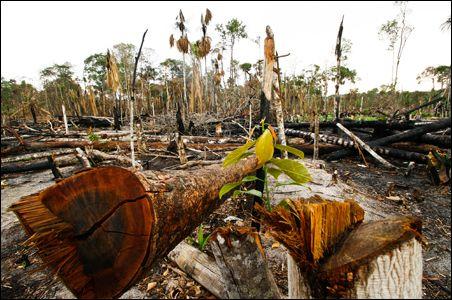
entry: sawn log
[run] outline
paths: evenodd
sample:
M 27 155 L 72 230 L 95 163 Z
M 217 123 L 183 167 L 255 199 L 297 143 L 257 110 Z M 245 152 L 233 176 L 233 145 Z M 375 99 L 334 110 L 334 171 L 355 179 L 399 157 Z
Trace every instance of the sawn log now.
M 195 171 L 178 171 L 153 173 L 134 171 L 118 167 L 103 167 L 90 169 L 71 176 L 40 192 L 23 198 L 9 208 L 16 213 L 25 230 L 30 236 L 28 243 L 38 249 L 38 253 L 46 263 L 78 298 L 114 298 L 119 297 L 147 273 L 154 263 L 165 256 L 200 224 L 204 218 L 222 203 L 218 198 L 218 192 L 224 184 L 239 180 L 259 167 L 257 158 L 253 156 L 225 169 L 219 164 Z

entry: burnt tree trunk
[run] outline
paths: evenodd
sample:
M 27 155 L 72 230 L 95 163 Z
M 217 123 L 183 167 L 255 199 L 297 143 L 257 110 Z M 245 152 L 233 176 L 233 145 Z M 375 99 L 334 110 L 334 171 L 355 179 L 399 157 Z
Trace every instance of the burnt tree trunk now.
M 446 128 L 451 126 L 451 119 L 449 118 L 443 120 L 425 125 L 409 130 L 396 134 L 368 142 L 368 146 L 381 146 L 404 140 L 408 140 L 417 137 L 421 136 L 426 133 L 435 131 Z M 326 160 L 335 160 L 344 157 L 353 153 L 353 150 L 343 149 L 345 150 L 340 150 L 333 153 L 328 156 Z

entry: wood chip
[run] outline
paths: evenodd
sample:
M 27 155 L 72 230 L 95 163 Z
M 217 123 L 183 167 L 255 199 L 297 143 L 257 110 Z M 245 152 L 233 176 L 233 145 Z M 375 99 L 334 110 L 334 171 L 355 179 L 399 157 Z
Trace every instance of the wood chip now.
M 151 290 L 157 286 L 157 282 L 152 282 L 148 283 L 146 291 L 147 292 L 151 291 Z

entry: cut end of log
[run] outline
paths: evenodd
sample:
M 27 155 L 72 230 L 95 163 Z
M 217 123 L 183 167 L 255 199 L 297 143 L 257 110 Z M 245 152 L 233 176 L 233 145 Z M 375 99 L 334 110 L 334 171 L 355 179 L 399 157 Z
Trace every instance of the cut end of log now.
M 141 269 L 149 256 L 149 241 L 154 222 L 154 212 L 141 182 L 133 172 L 117 167 L 105 167 L 85 171 L 63 180 L 39 193 L 25 197 L 9 208 L 15 212 L 26 231 L 30 236 L 27 244 L 38 247 L 38 253 L 44 261 L 62 280 L 71 291 L 79 298 L 110 298 L 119 297 L 133 283 L 135 278 L 141 274 Z
M 390 251 L 402 243 L 414 238 L 412 237 L 420 238 L 421 226 L 421 221 L 415 217 L 395 217 L 383 220 L 370 222 L 362 224 L 347 237 L 340 249 L 323 264 L 321 271 L 330 274 L 340 272 L 350 272 L 381 254 Z

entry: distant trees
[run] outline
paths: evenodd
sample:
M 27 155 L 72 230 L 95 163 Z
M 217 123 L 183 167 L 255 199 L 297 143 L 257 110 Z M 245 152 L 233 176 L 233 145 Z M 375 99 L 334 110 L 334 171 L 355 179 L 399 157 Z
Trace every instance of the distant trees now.
M 245 81 L 247 80 L 246 76 L 248 75 L 249 76 L 249 80 L 251 80 L 251 76 L 250 71 L 252 67 L 252 64 L 250 63 L 242 63 L 244 64 L 240 64 L 240 69 L 244 72 L 245 80 Z
M 107 70 L 106 66 L 107 60 L 107 55 L 103 53 L 96 53 L 87 57 L 84 61 L 84 77 L 87 83 L 95 88 L 100 91 L 103 92 L 105 85 L 106 74 Z
M 399 13 L 397 17 L 393 19 L 389 20 L 385 23 L 381 25 L 378 33 L 380 37 L 388 42 L 388 46 L 387 50 L 392 52 L 392 70 L 391 81 L 392 89 L 395 89 L 397 84 L 399 67 L 403 51 L 406 45 L 406 43 L 411 33 L 414 29 L 414 27 L 407 24 L 406 19 L 408 11 L 407 5 L 408 5 L 407 1 L 396 1 L 395 5 L 399 7 Z
M 134 64 L 134 56 L 136 52 L 136 48 L 133 44 L 127 43 L 120 43 L 113 46 L 113 53 L 117 60 L 120 81 L 121 85 L 121 89 L 128 99 L 130 99 L 131 93 L 132 76 L 133 72 Z
M 30 111 L 33 115 L 33 118 L 36 122 L 36 111 L 37 107 L 35 102 L 35 95 L 37 94 L 37 90 L 30 84 L 23 81 L 19 83 L 13 79 L 7 80 L 3 77 L 1 77 L 1 98 L 2 126 L 6 121 L 6 116 L 22 115 L 21 117 L 25 118 L 26 107 L 30 107 Z M 21 112 L 22 110 L 22 114 L 18 114 Z
M 44 90 L 46 101 L 53 110 L 53 113 L 61 113 L 61 105 L 64 104 L 72 109 L 76 114 L 80 113 L 80 107 L 76 107 L 76 101 L 80 95 L 80 86 L 73 77 L 72 65 L 67 62 L 63 64 L 55 64 L 42 70 L 40 73 L 40 77 L 43 83 Z M 49 103 L 49 101 L 53 101 L 55 103 Z
M 230 70 L 230 81 L 229 79 L 230 84 L 235 84 L 234 71 L 233 73 L 234 61 L 234 55 L 233 55 L 235 43 L 241 39 L 249 37 L 246 31 L 246 25 L 237 19 L 235 18 L 230 20 L 225 24 L 217 24 L 216 29 L 220 34 L 223 41 L 229 41 L 230 51 L 231 49 Z
M 435 88 L 435 83 L 439 83 L 440 85 L 440 89 L 443 89 L 446 84 L 448 83 L 450 71 L 450 66 L 442 65 L 435 67 L 431 66 L 427 67 L 424 71 L 417 76 L 417 79 L 418 83 L 419 83 L 424 80 L 428 79 L 432 80 L 432 90 L 436 89 Z

